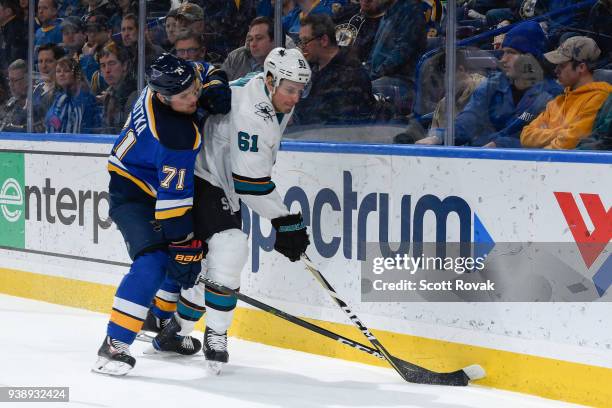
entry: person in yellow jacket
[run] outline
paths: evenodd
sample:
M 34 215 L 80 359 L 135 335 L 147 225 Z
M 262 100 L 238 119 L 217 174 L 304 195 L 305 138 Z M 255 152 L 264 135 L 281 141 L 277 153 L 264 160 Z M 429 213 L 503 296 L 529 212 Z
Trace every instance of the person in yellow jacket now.
M 544 55 L 547 60 L 556 65 L 555 72 L 561 85 L 565 88 L 564 93 L 558 96 L 547 104 L 546 109 L 528 125 L 524 127 L 521 133 L 521 143 L 523 147 L 558 149 L 574 149 L 582 138 L 586 137 L 591 133 L 596 115 L 612 90 L 612 86 L 605 82 L 594 82 L 592 68 L 593 64 L 598 58 L 601 52 L 596 43 L 590 38 L 582 36 L 576 36 L 568 39 L 555 50 Z

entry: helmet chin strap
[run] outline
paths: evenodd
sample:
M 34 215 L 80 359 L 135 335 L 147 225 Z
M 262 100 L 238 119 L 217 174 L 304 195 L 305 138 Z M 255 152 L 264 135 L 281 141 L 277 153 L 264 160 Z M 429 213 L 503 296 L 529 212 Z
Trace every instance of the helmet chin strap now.
M 272 103 L 272 98 L 276 92 L 280 84 L 280 80 L 277 84 L 272 75 L 272 89 L 271 91 L 268 87 L 268 78 L 267 76 L 264 82 L 266 89 L 267 92 L 266 92 L 269 98 L 271 103 Z

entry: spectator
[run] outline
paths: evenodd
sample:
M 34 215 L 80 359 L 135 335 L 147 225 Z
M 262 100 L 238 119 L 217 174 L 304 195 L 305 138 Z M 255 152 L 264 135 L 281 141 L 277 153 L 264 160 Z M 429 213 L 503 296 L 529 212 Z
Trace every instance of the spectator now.
M 127 118 L 138 95 L 137 91 L 136 82 L 130 72 L 130 54 L 126 49 L 118 46 L 114 43 L 110 41 L 99 54 L 100 64 L 100 70 L 104 79 L 109 86 L 102 95 L 103 115 L 103 121 L 106 133 L 113 134 L 119 133 Z
M 75 17 L 80 18 L 86 13 L 86 5 L 84 5 L 82 0 L 61 0 L 58 11 L 59 16 L 63 18 L 71 16 Z
M 302 19 L 310 15 L 325 14 L 333 16 L 335 11 L 336 12 L 340 11 L 342 6 L 346 4 L 348 0 L 295 0 L 296 5 L 294 9 L 285 16 L 283 17 L 282 22 L 284 32 L 289 34 L 293 39 L 297 38 L 300 30 L 301 19 Z
M 206 0 L 202 2 L 203 13 L 206 17 L 206 27 L 209 33 L 214 33 L 213 38 L 206 38 L 208 44 L 212 47 L 211 51 L 219 55 L 220 61 L 224 60 L 231 51 L 243 45 L 249 28 L 249 24 L 256 15 L 256 6 L 257 0 L 243 0 L 239 1 L 217 0 Z
M 76 60 L 79 61 L 81 54 L 86 41 L 86 37 L 85 26 L 79 17 L 72 16 L 64 18 L 61 26 L 62 28 L 62 37 L 63 39 L 62 44 L 67 55 Z
M 62 42 L 61 23 L 61 19 L 58 19 L 58 15 L 57 0 L 39 0 L 37 10 L 38 17 L 41 27 L 36 30 L 34 45 L 37 47 L 43 44 L 51 43 L 54 44 L 58 44 Z
M 175 55 L 188 61 L 201 62 L 205 62 L 206 52 L 206 46 L 202 35 L 186 30 L 182 30 L 177 34 L 175 45 Z
M 83 80 L 79 64 L 68 57 L 63 57 L 57 62 L 56 71 L 56 78 L 59 89 L 54 98 L 53 102 L 46 115 L 45 120 L 45 128 L 47 133 L 92 133 L 98 130 L 101 124 L 100 112 L 94 97 L 87 89 L 86 83 Z
M 37 64 L 41 79 L 34 87 L 33 92 L 33 106 L 37 120 L 42 121 L 55 96 L 56 89 L 55 76 L 55 72 L 57 61 L 64 56 L 64 52 L 62 48 L 54 44 L 45 44 L 39 47 L 37 57 Z
M 433 38 L 438 37 L 444 29 L 442 26 L 443 22 L 442 20 L 444 13 L 443 6 L 441 0 L 423 0 L 421 4 L 425 19 L 427 38 Z
M 475 72 L 470 72 L 465 51 L 459 49 L 456 55 L 456 93 L 455 104 L 457 112 L 461 112 L 465 107 L 476 89 L 485 79 L 485 77 Z M 426 137 L 422 138 L 422 135 L 411 135 L 410 140 L 416 140 L 414 144 L 423 144 L 427 145 L 438 144 L 442 144 L 444 132 L 447 127 L 446 108 L 446 97 L 443 97 L 436 106 L 433 116 L 431 126 Z M 442 62 L 441 67 L 441 71 L 445 72 L 445 55 L 441 54 L 440 59 Z
M 520 147 L 519 135 L 523 127 L 536 117 L 545 108 L 546 104 L 563 90 L 544 70 L 543 65 L 539 62 L 547 48 L 547 40 L 539 24 L 532 22 L 525 22 L 516 26 L 507 33 L 502 44 L 501 72 L 495 74 L 488 78 L 478 86 L 464 109 L 459 113 L 455 122 L 455 145 L 463 145 L 496 147 Z
M 172 52 L 176 39 L 176 35 L 178 31 L 178 9 L 173 9 L 166 15 L 165 24 L 165 30 L 167 42 L 164 46 L 165 50 Z
M 565 88 L 564 93 L 547 104 L 546 110 L 542 113 L 530 124 L 524 128 L 521 134 L 521 142 L 523 146 L 528 147 L 559 149 L 574 149 L 580 141 L 591 133 L 597 113 L 612 91 L 612 85 L 605 82 L 595 82 L 593 78 L 593 65 L 600 56 L 600 50 L 595 42 L 588 37 L 576 36 L 568 39 L 555 50 L 545 54 L 545 58 L 556 66 L 555 71 L 559 81 Z
M 375 36 L 381 21 L 385 13 L 385 0 L 360 0 L 358 4 L 350 4 L 343 8 L 341 12 L 334 17 L 334 20 L 338 25 L 336 33 L 340 46 L 350 46 L 357 54 L 359 59 L 362 63 L 366 63 L 373 47 Z
M 26 27 L 28 26 L 29 12 L 29 0 L 19 0 L 19 6 L 21 10 L 20 16 L 21 16 Z M 35 25 L 34 29 L 35 31 L 40 27 L 40 23 L 35 13 L 34 21 Z
M 256 10 L 257 17 L 258 16 L 274 18 L 275 0 L 260 0 L 257 5 Z M 282 5 L 283 10 L 282 15 L 283 17 L 287 15 L 296 7 L 294 0 L 282 0 L 283 6 Z
M 104 15 L 98 14 L 93 14 L 88 17 L 86 21 L 86 27 L 87 41 L 83 47 L 83 54 L 80 61 L 81 67 L 81 71 L 90 85 L 94 94 L 98 94 L 103 90 L 104 86 L 97 87 L 94 83 L 93 74 L 99 69 L 99 65 L 97 61 L 97 53 L 101 51 L 105 44 L 111 40 L 111 31 L 108 20 Z
M 184 29 L 189 30 L 201 35 L 205 34 L 204 16 L 204 12 L 202 8 L 195 4 L 186 2 L 188 3 L 182 3 L 177 9 L 176 15 L 178 23 L 177 26 L 177 30 Z
M 335 26 L 330 16 L 323 14 L 314 14 L 303 19 L 299 34 L 300 42 L 300 47 L 305 57 L 312 66 L 312 87 L 307 98 L 296 106 L 294 118 L 296 124 L 323 124 L 358 123 L 370 120 L 373 116 L 375 103 L 369 78 L 365 70 L 353 54 L 346 48 L 341 49 L 337 44 L 335 34 Z
M 589 15 L 587 25 L 587 29 L 594 31 L 594 39 L 597 43 L 602 51 L 603 56 L 608 59 L 609 63 L 612 58 L 612 34 L 611 30 L 612 24 L 612 0 L 599 0 L 592 8 Z
M 23 59 L 19 59 L 10 64 L 8 68 L 8 81 L 11 94 L 11 98 L 4 104 L 0 108 L 0 132 L 25 132 L 27 124 L 27 111 L 26 106 L 28 82 L 27 79 L 27 67 L 26 63 Z
M 27 27 L 23 22 L 20 14 L 22 9 L 19 6 L 18 0 L 0 0 L 0 73 L 5 73 L 9 63 L 18 59 L 26 59 L 28 42 Z
M 612 94 L 610 94 L 602 107 L 597 114 L 591 135 L 581 141 L 577 147 L 577 149 L 590 150 L 612 150 Z
M 136 15 L 132 14 L 126 14 L 123 18 L 121 24 L 121 38 L 124 46 L 127 48 L 131 55 L 133 68 L 137 66 L 138 50 L 138 19 Z M 155 58 L 165 51 L 159 46 L 152 43 L 149 39 L 146 31 L 145 34 L 145 65 L 147 66 L 151 64 Z
M 89 17 L 93 15 L 103 15 L 106 19 L 110 19 L 114 13 L 114 7 L 109 0 L 85 0 L 87 7 L 86 11 L 83 17 L 84 20 L 89 20 Z
M 390 5 L 380 24 L 374 40 L 374 45 L 368 61 L 370 77 L 374 80 L 373 84 L 374 92 L 379 93 L 391 98 L 399 114 L 404 115 L 410 112 L 414 95 L 414 83 L 415 66 L 421 55 L 425 51 L 427 42 L 426 38 L 425 21 L 419 0 L 390 0 Z
M 138 15 L 138 5 L 136 1 L 132 0 L 117 0 L 116 2 L 118 7 L 117 11 L 110 17 L 109 22 L 113 33 L 120 32 L 123 18 L 128 14 Z
M 256 17 L 250 24 L 246 40 L 246 45 L 236 49 L 230 53 L 221 67 L 226 73 L 230 81 L 240 78 L 251 72 L 259 72 L 263 71 L 263 62 L 271 50 L 275 47 L 274 42 L 274 25 L 272 20 L 267 17 Z

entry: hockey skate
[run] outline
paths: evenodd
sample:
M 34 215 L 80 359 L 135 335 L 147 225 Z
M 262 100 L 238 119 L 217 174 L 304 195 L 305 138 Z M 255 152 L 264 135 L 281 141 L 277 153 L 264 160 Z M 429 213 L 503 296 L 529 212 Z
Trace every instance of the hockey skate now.
M 212 328 L 206 327 L 204 335 L 204 344 L 203 348 L 208 367 L 211 372 L 216 375 L 219 375 L 222 369 L 223 364 L 227 363 L 229 359 L 229 355 L 227 349 L 227 332 L 221 333 L 216 333 Z
M 153 313 L 151 309 L 149 309 L 141 331 L 145 331 L 157 333 L 161 332 L 163 328 L 171 319 L 161 319 L 156 316 Z
M 182 329 L 174 316 L 163 328 L 159 334 L 153 339 L 152 344 L 154 352 L 171 352 L 183 355 L 191 355 L 195 354 L 200 350 L 202 346 L 199 340 L 191 336 L 182 336 L 177 333 Z
M 98 351 L 98 359 L 92 369 L 94 372 L 116 376 L 122 376 L 126 374 L 134 367 L 136 362 L 135 358 L 130 355 L 129 349 L 129 345 L 116 339 L 112 339 L 110 336 L 106 336 L 103 343 Z
M 165 326 L 169 323 L 171 319 L 161 319 L 154 315 L 151 309 L 149 309 L 141 331 L 137 334 L 136 340 L 147 342 L 151 343 L 155 336 L 150 333 L 160 333 Z

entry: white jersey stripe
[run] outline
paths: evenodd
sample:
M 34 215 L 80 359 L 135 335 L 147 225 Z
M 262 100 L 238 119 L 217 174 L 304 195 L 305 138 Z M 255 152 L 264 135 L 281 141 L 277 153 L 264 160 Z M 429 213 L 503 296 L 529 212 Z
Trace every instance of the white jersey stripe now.
M 156 211 L 169 209 L 188 206 L 193 206 L 193 197 L 177 200 L 157 200 L 155 207 Z
M 137 318 L 144 320 L 147 314 L 148 308 L 118 297 L 114 297 L 113 308 L 120 311 Z
M 159 289 L 156 294 L 156 297 L 168 302 L 177 302 L 179 298 L 180 294 L 181 293 L 171 293 L 161 289 Z

